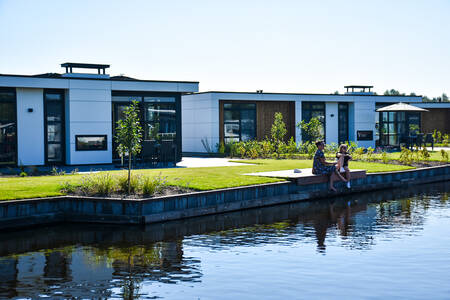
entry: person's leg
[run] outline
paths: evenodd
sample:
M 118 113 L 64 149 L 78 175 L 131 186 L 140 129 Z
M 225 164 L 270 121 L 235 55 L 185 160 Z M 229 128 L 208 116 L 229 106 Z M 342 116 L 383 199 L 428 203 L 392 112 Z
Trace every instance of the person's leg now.
M 347 165 L 345 168 L 344 166 L 347 182 L 347 188 L 349 188 L 350 190 L 351 186 L 350 182 L 351 178 L 351 174 L 349 169 Z
M 345 182 L 347 182 L 347 181 L 340 173 L 339 169 L 336 168 L 335 173 L 339 179 Z
M 334 173 L 336 172 L 334 172 L 330 174 L 329 185 L 329 190 L 336 191 L 334 192 L 338 191 L 335 189 L 333 183 L 334 185 L 334 182 L 337 178 L 336 174 Z
M 341 155 L 338 160 L 337 163 L 337 167 L 336 165 L 337 170 L 339 170 L 343 167 L 344 163 L 344 155 Z

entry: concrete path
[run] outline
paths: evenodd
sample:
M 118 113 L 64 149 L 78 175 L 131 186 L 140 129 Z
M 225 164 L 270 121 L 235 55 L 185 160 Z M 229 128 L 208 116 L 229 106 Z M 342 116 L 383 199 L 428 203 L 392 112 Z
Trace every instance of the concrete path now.
M 195 168 L 196 167 L 220 167 L 233 166 L 237 166 L 250 165 L 245 163 L 230 162 L 230 158 L 215 158 L 205 157 L 207 158 L 199 157 L 183 157 L 181 162 L 177 163 L 177 167 Z

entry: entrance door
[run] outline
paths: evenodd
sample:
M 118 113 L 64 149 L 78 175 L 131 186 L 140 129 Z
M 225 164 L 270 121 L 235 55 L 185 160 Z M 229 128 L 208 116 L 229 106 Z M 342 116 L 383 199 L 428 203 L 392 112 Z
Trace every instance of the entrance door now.
M 64 122 L 65 124 L 64 111 L 64 91 L 44 91 L 45 115 L 45 125 L 46 157 L 46 164 L 65 164 L 65 149 L 64 145 L 65 137 L 65 129 Z
M 14 89 L 0 89 L 0 166 L 5 165 L 12 165 L 16 164 L 17 153 L 16 120 L 16 97 Z

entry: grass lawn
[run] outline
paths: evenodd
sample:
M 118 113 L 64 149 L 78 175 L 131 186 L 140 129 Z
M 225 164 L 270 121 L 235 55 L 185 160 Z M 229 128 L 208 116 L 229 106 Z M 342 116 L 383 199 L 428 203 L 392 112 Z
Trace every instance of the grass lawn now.
M 442 159 L 441 152 L 439 151 L 429 151 L 430 157 L 429 161 L 441 161 Z M 391 160 L 397 160 L 400 158 L 401 152 L 393 152 L 391 153 L 387 153 L 388 158 Z M 380 154 L 374 154 L 374 157 L 381 159 L 382 155 Z M 450 157 L 450 151 L 448 150 L 446 150 L 449 155 Z
M 312 168 L 312 160 L 280 160 L 262 159 L 245 161 L 252 164 L 245 166 L 221 167 L 195 168 L 178 168 L 135 170 L 132 174 L 140 174 L 148 176 L 156 176 L 160 174 L 166 177 L 169 185 L 180 185 L 199 190 L 207 190 L 248 185 L 281 181 L 281 179 L 241 175 L 246 173 L 282 170 L 298 168 Z M 78 174 L 76 175 L 46 176 L 30 177 L 10 177 L 0 178 L 0 200 L 20 199 L 64 195 L 60 191 L 60 184 L 64 182 L 70 182 L 75 183 L 79 181 L 83 175 Z M 369 172 L 395 171 L 400 170 L 412 169 L 412 167 L 397 165 L 361 162 L 350 162 L 350 168 L 357 169 L 365 169 Z M 126 174 L 126 171 L 108 171 L 112 174 Z

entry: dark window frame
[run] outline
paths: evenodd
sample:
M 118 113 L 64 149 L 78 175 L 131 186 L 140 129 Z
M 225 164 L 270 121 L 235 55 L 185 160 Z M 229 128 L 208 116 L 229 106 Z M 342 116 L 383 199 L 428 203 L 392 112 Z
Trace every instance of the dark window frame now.
M 75 150 L 78 151 L 107 151 L 108 149 L 108 141 L 107 136 L 105 133 L 104 135 L 100 134 L 92 134 L 86 135 L 88 134 L 85 134 L 81 135 L 75 135 Z M 82 138 L 85 137 L 101 137 L 105 139 L 104 143 L 104 147 L 101 149 L 80 149 L 79 146 L 78 142 L 78 138 Z
M 310 101 L 302 101 L 302 118 L 305 122 L 309 122 L 311 120 L 313 111 L 323 111 L 323 123 L 322 121 L 323 127 L 324 136 L 323 138 L 325 142 L 326 140 L 326 102 Z M 319 109 L 305 108 L 309 104 L 311 108 L 313 104 L 314 105 L 319 105 L 323 105 L 323 109 Z M 302 142 L 309 141 L 309 137 L 306 137 L 306 134 L 304 134 L 302 129 Z M 305 112 L 309 112 L 309 118 L 305 118 Z
M 349 103 L 345 102 L 346 103 L 338 103 L 338 143 L 342 143 L 349 142 Z M 345 134 L 347 138 L 341 141 L 341 132 L 342 126 L 340 118 L 341 117 L 341 113 L 344 113 L 345 111 L 346 117 L 346 128 L 347 126 L 346 134 Z M 345 106 L 345 109 L 341 109 L 342 106 Z
M 44 155 L 46 165 L 65 165 L 66 161 L 66 126 L 65 121 L 66 123 L 65 108 L 65 90 L 57 89 L 44 89 L 43 93 L 44 115 Z M 62 104 L 61 126 L 61 141 L 59 144 L 61 144 L 61 161 L 48 161 L 48 147 L 49 143 L 48 138 L 48 132 L 47 107 L 46 94 L 57 94 L 61 95 L 62 99 L 60 100 Z M 52 142 L 49 144 L 58 144 Z
M 19 130 L 17 120 L 17 93 L 16 88 L 10 87 L 0 87 L 0 91 L 13 93 L 14 95 L 14 100 L 10 102 L 12 102 L 14 106 L 14 112 L 13 112 L 15 119 L 15 127 L 16 125 L 15 133 L 14 144 L 15 154 L 15 158 L 14 156 L 15 161 L 10 163 L 0 164 L 2 166 L 13 166 L 18 165 L 19 158 L 18 153 L 18 136 Z
M 232 101 L 228 102 L 223 102 L 223 140 L 225 144 L 227 138 L 228 139 L 232 139 L 232 137 L 227 137 L 226 134 L 225 130 L 226 124 L 235 124 L 231 122 L 227 122 L 225 119 L 225 112 L 228 111 L 235 112 L 239 112 L 239 141 L 242 141 L 242 111 L 245 110 L 253 110 L 254 114 L 254 126 L 253 130 L 254 132 L 253 137 L 254 135 L 253 139 L 257 139 L 257 106 L 255 102 L 245 101 L 247 102 L 237 102 Z M 250 109 L 246 108 L 246 109 L 240 107 L 238 107 L 243 105 L 250 105 L 254 106 L 254 109 Z M 235 108 L 228 108 L 224 107 L 227 105 L 233 105 L 237 107 Z

